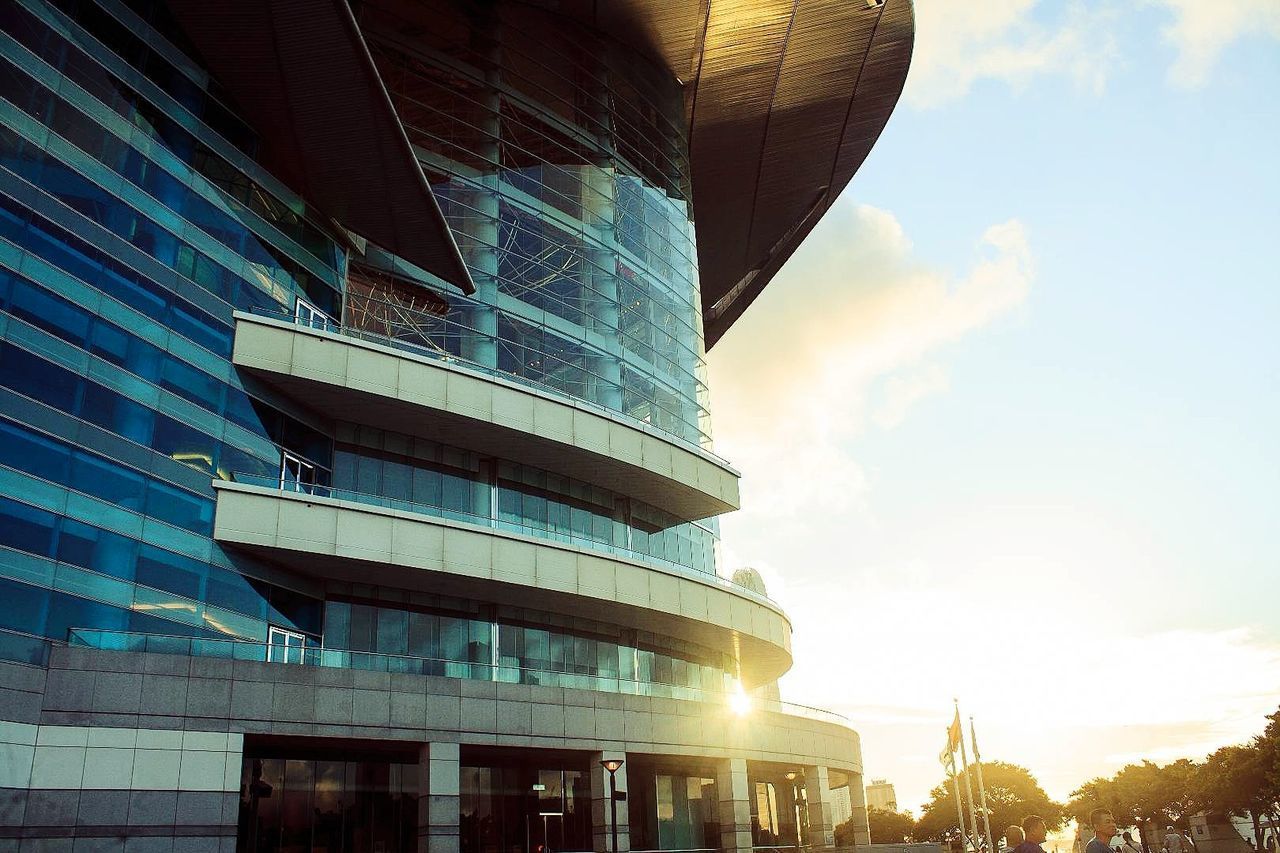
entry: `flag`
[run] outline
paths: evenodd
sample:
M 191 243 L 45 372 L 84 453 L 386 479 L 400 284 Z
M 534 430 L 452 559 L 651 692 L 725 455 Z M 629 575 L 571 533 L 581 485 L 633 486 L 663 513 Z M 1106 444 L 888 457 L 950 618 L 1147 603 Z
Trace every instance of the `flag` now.
M 949 748 L 943 750 L 939 755 L 939 760 L 942 765 L 947 771 L 949 775 L 954 775 L 955 771 L 954 752 Z
M 974 726 L 973 720 L 971 716 L 971 741 L 975 755 L 975 763 L 981 763 L 980 755 L 976 739 L 976 730 Z
M 959 713 L 957 709 L 952 723 L 948 729 L 948 747 L 950 751 L 954 751 L 961 746 L 962 738 L 962 727 Z

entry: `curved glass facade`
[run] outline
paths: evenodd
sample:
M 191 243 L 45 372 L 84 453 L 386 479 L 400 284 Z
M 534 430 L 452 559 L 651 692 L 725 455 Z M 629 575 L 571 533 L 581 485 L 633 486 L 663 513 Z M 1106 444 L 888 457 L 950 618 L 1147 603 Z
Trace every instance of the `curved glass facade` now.
M 473 298 L 454 297 L 445 316 L 424 320 L 424 335 L 440 348 L 474 362 L 532 380 L 623 413 L 691 442 L 709 445 L 701 320 L 681 89 L 666 72 L 595 33 L 524 4 L 497 4 L 481 13 L 462 3 L 426 2 L 391 14 L 376 3 L 362 4 L 360 21 L 407 132 L 440 201 L 478 289 Z
M 86 636 L 230 638 L 264 644 L 277 629 L 336 652 L 404 656 L 394 640 L 340 641 L 330 583 L 291 574 L 214 542 L 215 479 L 280 485 L 291 463 L 311 470 L 308 489 L 601 550 L 683 572 L 715 574 L 716 522 L 684 523 L 664 511 L 535 467 L 338 420 L 255 381 L 231 365 L 235 309 L 298 316 L 303 304 L 359 333 L 395 326 L 398 337 L 620 412 L 688 442 L 707 442 L 701 334 L 680 93 L 674 81 L 604 40 L 527 7 L 498 5 L 479 22 L 450 5 L 417 9 L 437 22 L 427 34 L 367 3 L 361 12 L 373 52 L 477 283 L 475 297 L 443 297 L 405 279 L 403 263 L 371 249 L 353 254 L 348 238 L 252 159 L 257 142 L 189 52 L 159 3 L 85 0 L 0 0 L 6 22 L 0 45 L 0 507 L 0 656 L 37 662 L 76 628 Z M 601 638 L 589 628 L 486 619 L 498 668 L 699 688 L 722 683 L 727 665 L 705 650 L 670 650 L 671 641 Z M 591 656 L 560 671 L 555 651 L 585 644 Z M 566 62 L 549 67 L 537 59 L 552 44 Z

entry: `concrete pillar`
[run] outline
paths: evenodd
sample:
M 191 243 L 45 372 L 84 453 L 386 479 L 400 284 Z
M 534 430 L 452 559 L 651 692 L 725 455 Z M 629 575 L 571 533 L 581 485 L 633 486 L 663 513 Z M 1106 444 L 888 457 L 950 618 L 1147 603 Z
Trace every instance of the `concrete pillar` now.
M 717 775 L 717 795 L 719 799 L 719 815 L 721 836 L 720 843 L 721 853 L 751 853 L 753 843 L 751 823 L 750 789 L 745 759 L 726 759 L 719 763 Z
M 850 820 L 853 824 L 854 843 L 856 847 L 870 846 L 871 842 L 867 812 L 863 775 L 859 773 L 849 773 L 849 789 L 852 812 Z
M 830 789 L 828 768 L 824 766 L 805 766 L 804 771 L 804 786 L 807 809 L 808 836 L 807 843 L 812 849 L 830 848 L 835 845 L 831 787 Z
M 498 299 L 499 187 L 498 171 L 500 123 L 499 119 L 500 105 L 498 89 L 501 79 L 502 54 L 496 15 L 481 11 L 472 32 L 472 48 L 485 56 L 491 66 L 486 70 L 484 90 L 477 95 L 485 110 L 476 120 L 485 137 L 477 152 L 492 164 L 473 179 L 478 186 L 472 191 L 459 193 L 460 201 L 471 209 L 463 214 L 465 223 L 457 237 L 459 247 L 476 287 L 476 292 L 467 303 L 466 320 L 471 329 L 464 334 L 461 351 L 464 358 L 487 367 L 496 367 L 498 362 L 497 347 L 498 321 L 495 307 Z
M 628 801 L 617 802 L 618 850 L 613 852 L 612 839 L 612 812 L 610 806 L 610 775 L 600 762 L 611 759 L 626 760 L 626 753 L 621 751 L 595 752 L 591 757 L 590 768 L 593 850 L 597 853 L 626 853 L 630 850 Z M 620 792 L 627 792 L 627 767 L 625 763 L 615 774 L 616 789 Z
M 460 802 L 460 758 L 459 745 L 455 743 L 428 743 L 420 750 L 420 790 L 418 820 L 418 853 L 458 853 L 460 846 Z

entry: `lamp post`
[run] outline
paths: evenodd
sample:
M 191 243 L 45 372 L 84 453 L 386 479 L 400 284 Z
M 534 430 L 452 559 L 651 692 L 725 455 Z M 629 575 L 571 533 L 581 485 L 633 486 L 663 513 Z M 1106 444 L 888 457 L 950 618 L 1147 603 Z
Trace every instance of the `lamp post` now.
M 611 853 L 618 853 L 617 797 L 616 778 L 616 773 L 625 762 L 621 759 L 606 759 L 598 762 L 609 774 L 610 807 L 612 844 Z

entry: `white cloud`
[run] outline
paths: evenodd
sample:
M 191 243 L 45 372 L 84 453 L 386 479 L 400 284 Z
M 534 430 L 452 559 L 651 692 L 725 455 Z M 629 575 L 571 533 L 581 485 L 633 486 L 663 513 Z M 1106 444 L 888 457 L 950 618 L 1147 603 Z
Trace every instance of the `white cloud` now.
M 1211 3 L 1200 0 L 1151 0 L 1158 5 L 1166 7 L 1174 19 L 1161 33 L 1178 50 L 1178 57 L 1169 72 L 1171 81 L 1184 88 L 1196 88 L 1205 84 L 1216 61 L 1223 50 L 1237 40 L 1249 36 L 1267 36 L 1280 41 L 1280 4 L 1273 0 L 1215 0 Z
M 826 513 L 858 505 L 865 490 L 865 474 L 842 446 L 874 421 L 886 429 L 900 422 L 913 402 L 945 389 L 948 380 L 941 366 L 918 367 L 926 357 L 1013 309 L 1025 299 L 1034 272 L 1023 226 L 1015 220 L 988 228 L 979 241 L 979 255 L 967 275 L 957 277 L 925 267 L 911 257 L 911 245 L 896 218 L 883 210 L 841 202 L 829 213 L 779 277 L 711 354 L 712 409 L 717 423 L 734 425 L 720 430 L 717 450 L 744 470 L 744 501 L 754 515 L 771 519 L 806 516 L 820 506 Z
M 905 419 L 908 409 L 921 400 L 932 394 L 949 390 L 949 381 L 946 371 L 938 364 L 929 364 L 917 372 L 904 376 L 892 376 L 884 384 L 883 401 L 871 417 L 880 428 L 887 430 L 897 426 Z
M 981 2 L 958 2 L 954 0 L 916 0 L 916 46 L 904 96 L 915 107 L 932 107 L 964 96 L 979 79 L 1001 80 L 1018 91 L 1040 76 L 1063 75 L 1085 90 L 1100 94 L 1118 57 L 1112 30 L 1112 12 L 1094 5 L 1071 4 L 1057 22 L 1048 26 L 1035 20 L 1036 0 L 985 0 Z

